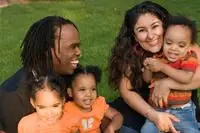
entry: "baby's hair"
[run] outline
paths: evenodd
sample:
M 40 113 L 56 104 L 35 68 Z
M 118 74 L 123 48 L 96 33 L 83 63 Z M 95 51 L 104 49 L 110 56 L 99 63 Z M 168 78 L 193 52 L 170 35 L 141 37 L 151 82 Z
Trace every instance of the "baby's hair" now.
M 78 75 L 83 74 L 92 74 L 94 76 L 96 83 L 99 83 L 100 82 L 102 73 L 99 67 L 97 66 L 89 65 L 85 67 L 81 66 L 75 69 L 74 73 L 72 74 L 71 85 L 73 81 Z
M 191 42 L 192 44 L 196 42 L 197 38 L 197 30 L 196 26 L 195 21 L 193 21 L 186 17 L 180 15 L 178 16 L 171 16 L 168 22 L 167 27 L 168 28 L 171 26 L 181 25 L 185 26 L 189 28 L 191 33 Z M 181 34 L 183 34 L 182 32 Z
M 30 96 L 34 101 L 35 99 L 35 94 L 39 91 L 43 89 L 47 88 L 52 91 L 56 91 L 62 100 L 63 99 L 64 99 L 66 95 L 65 85 L 63 79 L 59 76 L 55 74 L 49 74 L 46 76 L 36 77 L 35 73 L 33 72 L 32 71 L 33 77 L 33 78 L 30 83 L 31 92 Z

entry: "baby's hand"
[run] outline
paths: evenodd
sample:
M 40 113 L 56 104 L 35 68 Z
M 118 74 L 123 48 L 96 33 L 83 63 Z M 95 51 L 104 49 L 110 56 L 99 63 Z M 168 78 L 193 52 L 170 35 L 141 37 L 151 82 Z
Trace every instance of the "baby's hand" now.
M 152 58 L 146 58 L 143 63 L 145 69 L 150 70 L 150 65 L 149 67 L 150 61 Z
M 78 128 L 74 126 L 74 128 L 73 126 L 70 132 L 71 133 L 81 133 L 79 128 Z
M 75 130 L 77 131 L 73 131 L 70 133 L 80 133 L 80 130 Z
M 109 125 L 104 131 L 104 133 L 115 133 L 115 132 L 112 126 Z
M 161 71 L 161 70 L 163 66 L 163 64 L 160 60 L 152 58 L 148 58 L 146 59 L 145 59 L 144 63 L 147 64 L 148 68 L 153 72 L 156 72 Z
M 152 58 L 146 58 L 143 62 L 144 67 L 145 66 L 148 66 L 150 61 Z

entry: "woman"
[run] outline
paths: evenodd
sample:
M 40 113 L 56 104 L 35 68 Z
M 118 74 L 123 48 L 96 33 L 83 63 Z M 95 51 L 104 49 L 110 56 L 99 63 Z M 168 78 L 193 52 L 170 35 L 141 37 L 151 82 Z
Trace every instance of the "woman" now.
M 145 58 L 150 56 L 161 51 L 166 23 L 170 15 L 166 9 L 157 4 L 150 1 L 145 1 L 135 6 L 127 11 L 125 15 L 125 18 L 120 31 L 116 39 L 116 42 L 112 50 L 112 54 L 109 61 L 109 80 L 110 84 L 119 89 L 121 97 L 110 104 L 117 109 L 123 114 L 124 118 L 124 124 L 126 128 L 126 133 L 131 132 L 139 132 L 140 128 L 143 124 L 145 117 L 151 120 L 157 126 L 160 131 L 178 133 L 171 122 L 178 122 L 179 120 L 174 116 L 170 114 L 156 111 L 150 106 L 145 101 L 148 95 L 148 86 L 143 83 L 142 76 L 142 65 Z M 158 93 L 154 93 L 154 100 L 159 102 L 167 95 L 167 91 L 162 95 Z M 160 88 L 160 83 L 157 82 L 155 87 L 156 87 L 155 91 Z M 157 97 L 161 98 L 158 101 Z M 170 87 L 173 88 L 179 88 L 175 87 Z

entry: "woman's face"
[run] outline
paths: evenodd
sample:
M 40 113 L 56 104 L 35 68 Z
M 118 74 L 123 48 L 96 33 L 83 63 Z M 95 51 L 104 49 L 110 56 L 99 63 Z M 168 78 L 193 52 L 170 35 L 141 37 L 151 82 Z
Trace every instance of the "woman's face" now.
M 158 17 L 150 13 L 146 13 L 141 15 L 140 15 L 134 27 L 134 33 L 136 41 L 137 41 L 144 50 L 154 53 L 159 52 L 163 44 L 163 35 L 164 33 L 163 24 L 161 20 L 157 18 Z

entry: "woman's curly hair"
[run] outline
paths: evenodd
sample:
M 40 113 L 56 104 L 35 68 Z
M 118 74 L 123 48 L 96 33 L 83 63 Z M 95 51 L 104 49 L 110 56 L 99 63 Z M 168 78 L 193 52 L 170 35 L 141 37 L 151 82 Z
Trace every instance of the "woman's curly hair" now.
M 144 58 L 153 54 L 151 53 L 143 50 L 140 46 L 135 39 L 134 34 L 134 27 L 138 19 L 142 14 L 149 13 L 154 15 L 158 17 L 163 23 L 163 28 L 165 29 L 167 21 L 170 15 L 167 10 L 158 4 L 154 3 L 150 1 L 146 1 L 144 2 L 139 4 L 126 11 L 124 21 L 122 25 L 119 33 L 116 38 L 115 43 L 115 44 L 112 49 L 108 64 L 109 78 L 109 84 L 116 89 L 119 88 L 119 84 L 122 77 L 122 76 L 126 76 L 130 79 L 131 83 L 134 88 L 134 90 L 141 87 L 143 83 L 142 74 L 141 70 L 143 66 L 142 66 Z M 132 73 L 127 74 L 127 71 L 129 71 Z

